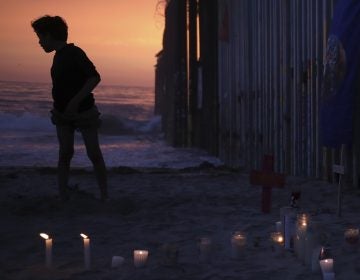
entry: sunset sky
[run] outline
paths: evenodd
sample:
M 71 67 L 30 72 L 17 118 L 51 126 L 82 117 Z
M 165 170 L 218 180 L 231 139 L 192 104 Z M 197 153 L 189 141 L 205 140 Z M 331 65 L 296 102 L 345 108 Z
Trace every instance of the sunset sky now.
M 62 16 L 66 21 L 69 27 L 69 35 L 68 42 L 74 43 L 83 49 L 96 66 L 102 77 L 102 84 L 117 85 L 154 86 L 154 66 L 156 62 L 155 55 L 162 48 L 161 44 L 164 25 L 163 11 L 156 11 L 157 0 L 61 0 L 0 0 L 0 62 L 0 80 L 21 81 L 50 82 L 50 69 L 54 53 L 46 54 L 40 47 L 36 36 L 31 27 L 31 21 L 45 14 Z

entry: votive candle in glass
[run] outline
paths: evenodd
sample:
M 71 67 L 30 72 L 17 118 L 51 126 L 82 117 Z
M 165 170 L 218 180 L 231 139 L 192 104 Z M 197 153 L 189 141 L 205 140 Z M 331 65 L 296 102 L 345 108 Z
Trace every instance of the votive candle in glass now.
M 350 229 L 346 229 L 344 233 L 344 238 L 347 244 L 353 245 L 357 245 L 359 240 L 359 229 L 357 228 L 348 228 Z
M 134 250 L 133 255 L 134 259 L 134 263 L 135 267 L 139 268 L 145 266 L 147 262 L 148 257 L 148 253 L 149 254 L 147 250 Z
M 323 276 L 326 273 L 332 273 L 333 271 L 333 259 L 324 259 L 319 261 Z
M 241 232 L 238 231 L 234 233 L 231 238 L 232 256 L 236 258 L 238 258 L 242 255 L 246 245 L 246 235 Z
M 272 249 L 275 254 L 280 256 L 283 254 L 284 250 L 284 240 L 283 236 L 281 232 L 272 232 L 271 235 Z
M 306 234 L 307 228 L 309 221 L 309 215 L 304 213 L 298 215 L 297 218 L 296 230 L 295 234 L 294 243 L 294 250 L 296 255 L 301 261 L 305 263 L 305 256 L 306 238 Z

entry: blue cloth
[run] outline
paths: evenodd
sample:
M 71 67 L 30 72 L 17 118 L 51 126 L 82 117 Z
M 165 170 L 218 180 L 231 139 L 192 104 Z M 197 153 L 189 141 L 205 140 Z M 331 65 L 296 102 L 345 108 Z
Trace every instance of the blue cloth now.
M 354 127 L 353 129 L 355 95 L 360 93 L 356 92 L 359 75 L 360 53 L 360 0 L 338 0 L 334 10 L 334 15 L 328 41 L 325 65 L 324 85 L 320 105 L 320 141 L 323 146 L 338 148 L 343 144 L 352 146 Z

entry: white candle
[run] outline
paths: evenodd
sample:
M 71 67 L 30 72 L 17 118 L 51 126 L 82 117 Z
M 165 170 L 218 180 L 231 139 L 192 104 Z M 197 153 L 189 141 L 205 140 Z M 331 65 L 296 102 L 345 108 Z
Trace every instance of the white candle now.
M 243 252 L 246 245 L 246 236 L 240 232 L 235 232 L 231 238 L 232 253 L 233 257 L 238 258 L 241 256 Z
M 283 236 L 281 232 L 273 232 L 272 234 L 271 232 L 272 249 L 275 253 L 275 254 L 280 256 L 283 254 L 284 250 L 284 240 Z
M 319 261 L 320 265 L 323 275 L 326 273 L 332 273 L 333 271 L 333 259 L 324 259 Z
M 90 240 L 88 236 L 82 233 L 79 235 L 83 238 L 84 246 L 84 263 L 85 269 L 89 270 L 90 268 L 90 261 L 91 263 L 90 254 Z
M 329 272 L 331 273 L 324 273 L 323 276 L 323 280 L 335 280 L 335 273 L 333 272 Z
M 48 268 L 50 268 L 52 265 L 52 240 L 48 235 L 44 233 L 40 233 L 40 236 L 45 239 L 45 263 Z
M 122 266 L 122 265 L 124 262 L 124 258 L 121 256 L 113 256 L 112 259 L 111 267 L 114 268 L 116 268 Z
M 211 249 L 212 243 L 211 239 L 207 237 L 202 237 L 204 238 L 200 238 L 199 246 L 200 254 L 200 261 L 204 261 L 205 262 L 209 260 L 211 255 Z
M 146 250 L 135 250 L 133 251 L 134 263 L 135 267 L 141 267 L 145 266 L 147 261 L 148 255 L 148 251 Z

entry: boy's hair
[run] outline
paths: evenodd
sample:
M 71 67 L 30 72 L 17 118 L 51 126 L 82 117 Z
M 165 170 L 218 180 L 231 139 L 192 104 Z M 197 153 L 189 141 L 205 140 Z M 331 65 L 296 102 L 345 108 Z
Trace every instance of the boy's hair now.
M 39 18 L 31 22 L 31 26 L 32 26 L 35 32 L 43 35 L 50 34 L 50 35 L 53 39 L 67 42 L 68 32 L 68 27 L 64 19 L 59 16 L 52 16 L 46 15 L 44 16 Z

